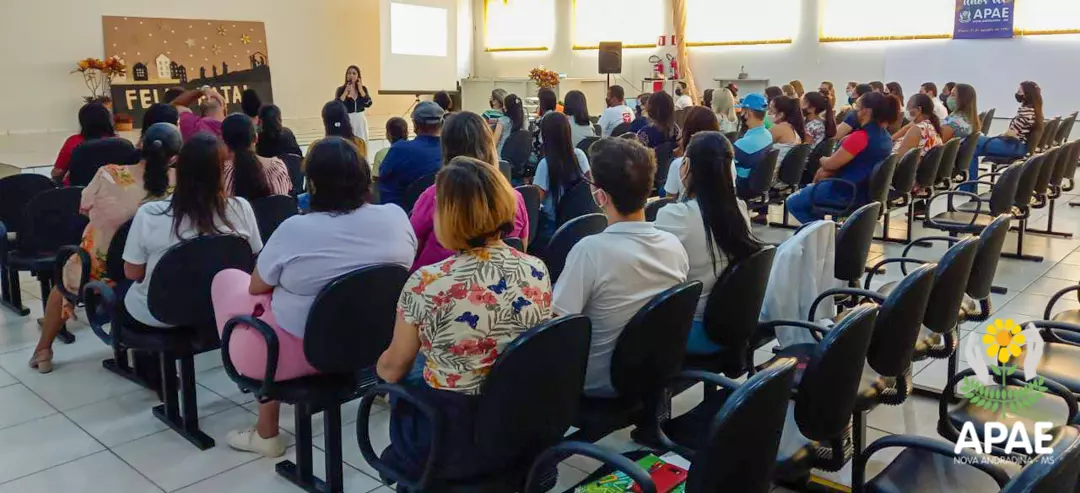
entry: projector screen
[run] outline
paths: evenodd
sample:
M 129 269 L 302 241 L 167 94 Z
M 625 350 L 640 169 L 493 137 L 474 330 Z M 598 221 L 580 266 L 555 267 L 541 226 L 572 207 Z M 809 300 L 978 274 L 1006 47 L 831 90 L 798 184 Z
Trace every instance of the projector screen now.
M 457 0 L 382 0 L 382 38 L 381 57 L 382 91 L 410 91 L 425 92 L 456 89 L 458 78 L 457 53 Z

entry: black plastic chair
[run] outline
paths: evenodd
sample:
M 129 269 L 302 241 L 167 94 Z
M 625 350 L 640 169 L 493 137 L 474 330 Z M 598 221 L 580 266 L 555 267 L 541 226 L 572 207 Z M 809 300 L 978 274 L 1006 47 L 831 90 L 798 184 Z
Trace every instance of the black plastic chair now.
M 775 225 L 781 227 L 790 228 L 794 226 L 789 223 L 789 215 L 785 199 L 799 190 L 810 154 L 813 150 L 809 144 L 800 144 L 791 149 L 779 165 L 777 173 L 777 182 L 770 193 L 770 204 L 783 206 L 783 222 Z
M 918 173 L 921 166 L 921 149 L 916 148 L 908 151 L 897 163 L 884 205 L 883 216 L 883 233 L 880 241 L 903 243 L 910 243 L 912 234 L 912 221 L 910 212 L 914 201 L 913 191 L 915 187 Z M 894 238 L 889 235 L 890 212 L 902 208 L 909 210 L 906 238 Z
M 576 148 L 583 151 L 588 155 L 589 150 L 593 144 L 601 139 L 601 137 L 594 137 L 586 137 L 579 142 Z
M 961 143 L 956 159 L 953 171 L 953 182 L 963 182 L 974 178 L 969 176 L 970 169 L 969 168 L 970 163 L 975 156 L 977 150 L 979 139 L 979 134 L 973 134 L 964 138 Z
M 699 381 L 732 393 L 711 420 L 704 446 L 695 453 L 684 451 L 692 461 L 685 485 L 687 493 L 703 493 L 720 491 L 737 484 L 739 493 L 766 493 L 770 491 L 779 441 L 783 427 L 795 373 L 795 359 L 781 360 L 741 384 L 720 376 L 702 372 L 683 372 L 674 379 Z M 582 455 L 598 460 L 606 465 L 578 485 L 585 485 L 617 470 L 633 476 L 642 492 L 654 487 L 648 473 L 632 463 L 648 452 L 632 452 L 622 456 L 590 443 L 580 442 L 564 442 L 545 451 L 535 462 L 524 493 L 539 493 L 548 490 L 542 486 L 543 471 L 549 470 L 565 457 L 573 455 Z M 680 450 L 676 444 L 670 444 L 671 449 Z
M 436 177 L 435 172 L 421 177 L 415 180 L 407 186 L 403 197 L 403 201 L 401 205 L 407 214 L 411 214 L 412 210 L 420 196 L 430 187 L 434 185 Z
M 981 128 L 982 134 L 986 135 L 990 135 L 989 131 L 993 123 L 993 119 L 996 112 L 996 108 L 992 108 L 981 116 Z
M 1062 145 L 1066 143 L 1068 138 L 1072 131 L 1078 115 L 1077 111 L 1067 116 L 1058 127 L 1056 135 L 1052 142 L 1052 145 Z
M 1066 238 L 1072 238 L 1073 234 L 1070 232 L 1054 231 L 1054 221 L 1057 199 L 1061 197 L 1063 192 L 1063 181 L 1070 167 L 1069 160 L 1073 155 L 1077 142 L 1067 145 L 1061 145 L 1048 152 L 1039 179 L 1036 184 L 1036 190 L 1035 203 L 1030 207 L 1038 209 L 1048 208 L 1046 229 L 1027 228 L 1028 233 Z M 1045 188 L 1043 184 L 1043 175 L 1046 175 Z M 1075 163 L 1072 167 L 1075 173 Z
M 275 195 L 253 200 L 250 204 L 254 213 L 258 226 L 261 238 L 265 245 L 279 225 L 291 217 L 298 214 L 297 200 L 293 197 L 285 195 Z
M 25 220 L 24 209 L 33 197 L 39 193 L 55 188 L 55 184 L 47 177 L 31 173 L 24 173 L 0 178 L 0 238 L 7 241 L 7 249 L 17 248 L 18 233 L 23 230 Z M 0 303 L 22 316 L 29 315 L 29 310 L 22 305 L 22 294 L 18 274 L 3 268 L 2 263 L 6 255 L 0 250 Z
M 525 252 L 525 247 L 523 241 L 519 238 L 504 238 L 503 240 L 506 245 L 512 248 L 521 252 Z
M 856 210 L 844 221 L 837 234 L 834 261 L 834 278 L 844 282 L 850 287 L 857 287 L 866 270 L 866 265 L 882 208 L 880 203 L 873 202 L 863 206 Z
M 565 265 L 566 259 L 573 246 L 586 237 L 602 232 L 607 226 L 607 218 L 601 214 L 588 214 L 572 220 L 561 226 L 553 235 L 541 256 L 548 268 L 552 284 L 557 281 Z
M 83 288 L 91 281 L 90 277 L 91 263 L 90 253 L 84 250 L 77 245 L 69 245 L 59 248 L 55 257 L 53 273 L 53 285 L 61 295 L 73 306 L 81 306 L 84 302 L 82 296 Z M 120 226 L 114 234 L 107 249 L 105 277 L 114 281 L 124 281 L 125 277 L 122 258 L 132 221 L 130 220 Z M 77 255 L 80 260 L 80 275 L 75 292 L 69 291 L 64 281 L 64 274 L 67 261 L 72 255 Z M 115 355 L 118 362 L 128 365 L 126 353 Z M 131 366 L 125 366 L 129 371 Z M 75 338 L 71 336 L 71 343 Z
M 1036 369 L 1039 375 L 1062 385 L 1076 396 L 1080 396 L 1080 373 L 1076 372 L 1080 364 L 1080 324 L 1075 323 L 1075 310 L 1059 313 L 1051 317 L 1054 305 L 1066 294 L 1080 290 L 1080 285 L 1064 289 L 1055 294 L 1046 308 L 1043 320 L 1025 322 L 1022 326 L 1026 330 L 1029 324 L 1038 329 L 1044 342 L 1041 359 Z M 1016 360 L 1024 359 L 1028 351 L 1023 347 L 1023 353 Z
M 559 201 L 555 208 L 557 227 L 561 227 L 570 221 L 581 216 L 600 212 L 592 195 L 592 191 L 588 182 L 583 180 L 566 191 L 560 196 Z
M 0 274 L 6 281 L 7 296 L 10 300 L 9 308 L 24 316 L 29 314 L 29 310 L 21 305 L 19 272 L 29 271 L 38 279 L 43 309 L 53 286 L 54 268 L 58 251 L 65 246 L 79 243 L 89 218 L 79 213 L 82 187 L 69 187 L 43 191 L 34 196 L 23 209 L 24 219 L 17 240 L 13 246 L 9 244 L 7 232 L 0 223 Z
M 1080 468 L 1080 435 L 1075 426 L 1065 426 L 1049 431 L 1054 440 L 1048 445 L 1054 452 L 1035 458 L 1019 472 L 1004 468 L 988 456 L 964 450 L 956 454 L 954 443 L 925 437 L 900 435 L 887 436 L 875 442 L 862 454 L 855 458 L 853 465 L 853 489 L 854 493 L 875 492 L 888 492 L 945 491 L 957 493 L 985 493 L 991 491 L 1006 493 L 1049 493 L 1073 491 Z M 869 481 L 865 480 L 867 463 L 874 454 L 886 448 L 900 448 L 904 449 L 887 467 Z
M 938 181 L 937 177 L 944 153 L 944 146 L 937 146 L 928 151 L 922 158 L 916 174 L 915 182 L 917 190 L 912 192 L 912 200 L 909 204 L 907 215 L 907 227 L 910 232 L 916 216 L 925 217 L 925 203 L 933 194 Z M 922 205 L 922 211 L 916 210 L 916 204 Z
M 703 321 L 706 335 L 715 344 L 721 347 L 720 351 L 709 355 L 686 354 L 683 365 L 685 369 L 720 373 L 732 378 L 739 378 L 752 368 L 752 351 L 763 344 L 772 334 L 767 334 L 754 340 L 777 248 L 767 247 L 755 253 L 738 263 L 730 266 L 722 273 L 709 294 Z
M 955 137 L 943 145 L 943 152 L 940 164 L 938 168 L 937 182 L 940 188 L 951 189 L 953 182 L 953 178 L 956 174 L 957 165 L 967 170 L 969 163 L 958 163 L 957 159 L 959 154 L 963 138 Z
M 631 132 L 631 122 L 625 122 L 617 125 L 612 131 L 610 135 L 612 137 L 618 137 Z
M 676 201 L 675 197 L 668 196 L 668 197 L 659 198 L 651 201 L 646 205 L 645 210 L 646 222 L 654 222 L 660 210 L 664 207 Z
M 1055 117 L 1055 118 L 1046 123 L 1040 135 L 1040 139 L 1032 140 L 1039 143 L 1036 149 L 1032 150 L 1028 149 L 1033 153 L 1048 150 L 1052 145 L 1058 129 L 1062 123 L 1062 117 Z
M 278 156 L 286 165 L 291 181 L 293 187 L 290 194 L 294 197 L 306 192 L 306 176 L 303 167 L 304 158 L 297 154 L 284 154 Z
M 678 285 L 658 295 L 635 314 L 618 337 L 611 359 L 610 376 L 617 397 L 582 397 L 580 410 L 574 423 L 578 430 L 570 439 L 594 442 L 614 431 L 634 424 L 647 440 L 657 439 L 659 433 L 659 420 L 665 401 L 665 388 L 669 380 L 680 371 L 696 306 L 702 291 L 702 283 L 695 281 Z
M 220 271 L 232 268 L 252 273 L 255 263 L 254 256 L 247 241 L 237 235 L 200 236 L 181 242 L 168 249 L 156 265 L 150 278 L 148 290 L 148 311 L 158 320 L 173 327 L 169 328 L 151 327 L 138 322 L 129 315 L 111 287 L 99 280 L 87 284 L 83 290 L 89 324 L 96 334 L 117 353 L 131 349 L 157 353 L 160 359 L 162 404 L 152 409 L 155 416 L 201 450 L 214 447 L 214 440 L 199 429 L 196 396 L 194 355 L 220 347 L 210 293 L 212 279 Z M 134 374 L 117 372 L 122 376 L 141 384 L 148 384 Z M 178 361 L 180 366 L 178 389 L 176 367 Z M 105 323 L 110 323 L 110 333 L 104 330 Z M 102 365 L 112 371 L 108 363 Z
M 668 177 L 668 173 L 673 159 L 676 146 L 676 143 L 670 141 L 662 144 L 653 149 L 655 154 L 657 166 L 656 172 L 654 176 L 653 190 L 653 194 L 658 194 L 663 191 Z
M 530 226 L 527 239 L 530 244 L 536 242 L 541 220 L 540 216 L 541 198 L 541 190 L 538 186 L 532 185 L 518 186 L 516 190 L 521 194 L 526 207 Z
M 962 233 L 978 234 L 1001 214 L 1009 214 L 1013 219 L 1018 221 L 1018 230 L 1016 252 L 1001 252 L 1002 257 L 1041 262 L 1043 257 L 1023 253 L 1023 239 L 1027 229 L 1027 222 L 1030 216 L 1030 205 L 1034 190 L 1034 183 L 1038 178 L 1043 162 L 1043 155 L 1030 158 L 1026 163 L 1014 165 L 997 174 L 999 178 L 988 194 L 980 195 L 957 190 L 948 190 L 936 194 L 928 203 L 941 196 L 949 197 L 948 206 L 946 211 L 926 220 L 923 224 L 929 228 L 944 231 L 951 236 L 956 236 Z M 973 199 L 957 207 L 953 206 L 952 199 L 955 195 Z M 984 180 L 976 180 L 980 183 L 989 184 Z
M 770 200 L 770 196 L 775 180 L 778 164 L 778 149 L 770 149 L 761 161 L 754 166 L 745 182 L 745 186 L 739 186 L 737 191 L 739 198 L 746 202 L 747 208 L 752 211 L 767 211 Z
M 825 139 L 814 147 L 807 159 L 807 161 L 802 178 L 800 181 L 800 186 L 805 186 L 813 182 L 814 177 L 816 173 L 820 168 L 820 160 L 827 157 L 830 157 L 833 153 L 836 143 L 835 139 Z
M 408 270 L 396 265 L 377 265 L 362 268 L 335 279 L 321 290 L 312 305 L 305 324 L 304 353 L 307 361 L 321 373 L 285 381 L 275 381 L 279 342 L 275 330 L 260 319 L 250 316 L 235 317 L 226 323 L 222 335 L 221 352 L 225 371 L 244 393 L 253 393 L 260 402 L 279 401 L 295 405 L 296 454 L 297 462 L 283 461 L 276 465 L 277 473 L 304 490 L 339 493 L 343 491 L 343 467 L 341 433 L 341 404 L 354 399 L 378 382 L 373 369 L 380 355 L 389 345 L 393 335 L 398 296 L 408 277 Z M 264 379 L 254 379 L 239 374 L 231 359 L 230 340 L 237 327 L 247 327 L 265 338 L 267 350 L 267 367 Z M 325 462 L 325 478 L 321 480 L 313 476 L 312 441 L 312 415 L 319 412 L 324 412 Z
M 509 161 L 500 158 L 499 165 L 499 169 L 501 174 L 506 178 L 507 182 L 511 182 L 512 178 L 512 166 Z
M 866 183 L 858 184 L 848 180 L 837 178 L 829 178 L 818 182 L 823 183 L 829 182 L 839 185 L 843 185 L 851 190 L 851 197 L 846 204 L 826 199 L 819 200 L 816 193 L 811 198 L 814 214 L 821 217 L 830 216 L 837 218 L 847 217 L 864 204 L 858 203 L 858 191 L 861 186 L 866 188 L 867 192 L 868 203 L 886 204 L 889 190 L 898 160 L 897 155 L 891 155 L 887 158 L 875 165 Z M 875 220 L 880 219 L 881 210 Z M 817 192 L 824 187 L 813 190 Z
M 140 158 L 139 153 L 131 142 L 124 138 L 117 137 L 85 141 L 74 148 L 71 157 L 68 170 L 69 186 L 85 187 L 90 183 L 99 168 L 108 164 L 127 165 L 137 164 Z
M 483 382 L 479 395 L 472 397 L 474 423 L 465 424 L 444 421 L 439 410 L 407 386 L 382 384 L 368 390 L 362 399 L 356 426 L 359 445 L 363 457 L 382 477 L 398 484 L 397 491 L 418 492 L 426 491 L 494 493 L 521 490 L 532 462 L 544 449 L 558 443 L 572 423 L 578 407 L 578 397 L 584 385 L 591 335 L 591 326 L 587 317 L 576 315 L 549 321 L 521 335 L 506 347 Z M 430 422 L 434 437 L 429 446 L 430 452 L 422 473 L 418 477 L 399 470 L 379 458 L 373 449 L 369 434 L 369 419 L 375 395 L 387 394 L 418 409 Z M 449 426 L 472 426 L 474 445 L 479 449 L 503 451 L 492 471 L 480 477 L 456 477 L 444 472 L 439 466 L 447 461 L 447 446 L 441 438 Z
M 531 175 L 530 170 L 534 169 L 534 165 L 530 163 L 530 158 L 533 148 L 533 134 L 528 131 L 523 129 L 513 133 L 509 136 L 504 144 L 500 157 L 511 164 L 512 171 L 511 175 L 513 180 L 522 180 L 526 177 Z

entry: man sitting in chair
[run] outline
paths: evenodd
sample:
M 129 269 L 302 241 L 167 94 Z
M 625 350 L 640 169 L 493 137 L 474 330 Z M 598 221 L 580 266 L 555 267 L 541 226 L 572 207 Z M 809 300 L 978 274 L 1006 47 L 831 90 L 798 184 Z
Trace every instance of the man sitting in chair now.
M 745 196 L 751 171 L 764 160 L 768 153 L 772 149 L 773 139 L 772 135 L 764 125 L 768 104 L 763 94 L 753 93 L 746 96 L 738 107 L 742 109 L 741 115 L 743 119 L 744 125 L 747 129 L 741 138 L 737 139 L 733 144 L 734 150 L 736 177 L 736 188 L 740 197 Z

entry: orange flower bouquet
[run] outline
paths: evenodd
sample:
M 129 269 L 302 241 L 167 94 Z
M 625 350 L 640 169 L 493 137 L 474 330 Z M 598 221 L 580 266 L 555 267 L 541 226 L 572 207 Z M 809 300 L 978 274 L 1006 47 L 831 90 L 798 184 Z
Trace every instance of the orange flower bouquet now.
M 531 70 L 529 74 L 529 79 L 535 81 L 539 87 L 548 89 L 553 88 L 559 85 L 559 74 L 554 71 L 549 70 L 539 67 Z
M 110 101 L 109 91 L 112 81 L 117 77 L 126 76 L 127 68 L 125 62 L 116 55 L 104 60 L 93 58 L 88 58 L 78 61 L 75 69 L 70 73 L 80 73 L 91 95 L 83 98 L 88 102 L 98 101 L 103 102 Z

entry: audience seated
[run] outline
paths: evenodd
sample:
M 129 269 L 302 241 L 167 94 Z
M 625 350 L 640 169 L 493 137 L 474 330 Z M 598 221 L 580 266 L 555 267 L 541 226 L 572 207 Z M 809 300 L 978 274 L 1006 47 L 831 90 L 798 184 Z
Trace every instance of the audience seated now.
M 789 82 L 789 84 L 795 92 L 795 100 L 801 99 L 805 92 L 804 86 L 800 80 L 793 80 Z
M 221 127 L 226 115 L 227 100 L 213 88 L 206 86 L 199 89 L 186 91 L 175 98 L 171 104 L 177 108 L 180 113 L 179 120 L 179 127 L 185 142 L 189 141 L 195 134 L 206 132 L 220 138 L 222 133 Z M 199 114 L 197 115 L 191 111 L 190 106 L 201 98 L 205 98 L 199 106 Z
M 932 82 L 925 82 L 920 87 L 919 93 L 929 96 L 932 100 L 935 108 L 934 113 L 941 121 L 948 116 L 948 111 L 944 103 L 938 98 L 938 89 L 936 84 Z
M 222 138 L 228 150 L 227 158 L 224 165 L 223 174 L 226 195 L 240 197 L 249 201 L 273 195 L 288 195 L 292 189 L 292 184 L 286 164 L 277 157 L 268 158 L 259 156 L 255 153 L 256 129 L 252 120 L 244 114 L 233 114 L 226 118 L 222 126 Z
M 794 99 L 799 98 L 793 86 L 789 84 L 785 84 L 781 86 L 781 91 L 784 96 Z
M 143 117 L 140 135 L 145 135 L 150 127 L 158 123 L 168 123 L 175 126 L 178 125 L 179 117 L 179 113 L 177 109 L 170 104 L 164 103 L 155 103 L 148 108 Z M 140 142 L 136 145 L 142 146 L 140 137 Z
M 703 97 L 701 102 L 701 106 L 708 108 L 712 108 L 712 104 L 714 99 L 716 90 L 712 88 L 704 90 Z
M 294 134 L 290 129 L 283 126 L 281 110 L 277 105 L 265 105 L 260 108 L 258 114 L 258 125 L 259 131 L 256 146 L 256 151 L 259 156 L 270 158 L 277 157 L 287 154 L 303 155 Z
M 433 95 L 433 101 L 441 107 L 446 113 L 450 113 L 455 111 L 453 105 L 453 101 L 450 95 L 447 91 L 439 91 Z
M 544 157 L 538 165 L 533 183 L 541 189 L 542 202 L 541 209 L 541 225 L 538 233 L 540 244 L 544 245 L 557 228 L 556 209 L 563 193 L 571 189 L 583 180 L 589 179 L 590 173 L 589 161 L 584 151 L 576 148 L 572 141 L 572 131 L 573 123 L 560 115 L 548 115 L 541 120 L 540 125 Z M 531 244 L 538 239 L 530 239 Z
M 943 144 L 941 137 L 941 124 L 934 110 L 933 100 L 926 94 L 915 94 L 907 103 L 906 111 L 912 123 L 906 127 L 908 131 L 897 133 L 894 137 L 893 153 L 903 157 L 909 150 L 918 148 L 921 156 L 933 148 Z
M 408 279 L 399 300 L 397 323 L 391 345 L 378 360 L 377 373 L 386 382 L 405 384 L 438 409 L 449 425 L 441 437 L 443 450 L 453 451 L 440 456 L 439 473 L 457 477 L 471 477 L 502 468 L 519 454 L 479 447 L 473 439 L 473 396 L 479 394 L 485 378 L 507 344 L 529 329 L 551 318 L 551 286 L 547 270 L 542 261 L 510 248 L 503 242 L 517 213 L 513 191 L 505 177 L 491 163 L 461 156 L 453 158 L 438 174 L 435 186 L 439 195 L 436 232 L 439 242 L 456 251 L 452 256 L 418 270 Z M 381 459 L 410 475 L 419 475 L 427 458 L 432 428 L 423 414 L 405 401 L 391 397 L 390 442 Z M 448 119 L 447 127 L 455 126 L 460 114 Z M 478 114 L 464 117 L 484 124 Z
M 634 118 L 630 126 L 630 132 L 636 133 L 647 126 L 649 122 L 647 111 L 648 100 L 650 99 L 651 95 L 650 93 L 643 93 L 638 96 L 637 100 L 638 104 L 634 113 Z M 613 137 L 617 137 L 619 136 L 611 135 Z
M 941 136 L 943 141 L 947 142 L 955 137 L 963 138 L 982 131 L 977 104 L 977 95 L 973 86 L 961 83 L 954 86 L 947 100 L 946 104 L 950 113 L 942 122 L 942 129 Z
M 480 116 L 470 112 L 460 112 L 449 116 L 442 128 L 441 158 L 445 163 L 459 156 L 474 158 L 491 166 L 495 171 L 499 173 L 499 162 L 492 135 L 484 120 Z M 410 220 L 415 230 L 418 241 L 417 256 L 411 270 L 414 271 L 422 267 L 437 263 L 453 255 L 453 251 L 439 241 L 434 215 L 438 209 L 438 184 L 428 187 L 418 198 L 413 208 Z M 512 194 L 516 202 L 516 210 L 511 222 L 507 224 L 509 230 L 504 236 L 510 238 L 521 238 L 527 247 L 529 241 L 528 234 L 530 230 L 528 214 L 524 199 L 518 191 L 512 189 Z M 565 119 L 563 115 L 556 116 Z
M 894 122 L 890 125 L 888 129 L 890 133 L 895 138 L 898 133 L 905 135 L 909 129 L 910 122 L 905 117 L 903 110 Z M 899 102 L 901 107 L 905 107 L 906 103 L 902 87 L 899 83 L 894 81 L 886 84 L 883 94 L 896 98 Z
M 735 98 L 729 89 L 725 88 L 713 92 L 711 107 L 715 113 L 719 126 L 719 131 L 725 134 L 734 133 L 738 131 L 738 119 L 735 110 Z
M 508 138 L 511 132 L 506 130 L 511 127 L 511 119 L 506 115 L 505 102 L 507 95 L 507 91 L 500 89 L 494 89 L 491 94 L 489 101 L 489 109 L 483 112 L 482 117 L 487 121 L 495 136 L 497 144 L 497 149 L 501 155 L 503 146 Z
M 773 137 L 771 133 L 764 125 L 768 104 L 765 97 L 758 93 L 751 93 L 745 97 L 739 106 L 742 110 L 741 115 L 745 132 L 739 139 L 734 142 L 734 156 L 737 176 L 736 181 L 737 189 L 742 190 L 747 186 L 746 181 L 749 177 L 752 170 L 763 161 L 773 145 Z
M 67 175 L 73 151 L 80 144 L 86 141 L 111 137 L 115 136 L 112 113 L 102 103 L 89 103 L 81 106 L 78 116 L 80 132 L 67 138 L 61 148 L 52 169 L 51 174 L 54 181 L 61 182 L 66 185 L 70 183 Z
M 635 114 L 625 103 L 625 93 L 623 87 L 617 85 L 613 85 L 608 88 L 606 100 L 605 100 L 607 107 L 597 122 L 602 127 L 602 133 L 601 137 L 611 137 L 614 129 L 621 124 L 634 122 Z M 644 104 L 639 98 L 639 107 Z
M 520 97 L 514 94 L 508 94 L 503 100 L 504 105 L 503 108 L 504 114 L 497 121 L 495 128 L 495 139 L 497 143 L 497 150 L 501 157 L 504 145 L 512 134 L 521 130 L 525 129 L 526 119 L 523 102 Z
M 165 328 L 169 326 L 157 320 L 151 315 L 147 305 L 149 286 L 156 264 L 167 250 L 181 241 L 203 235 L 234 234 L 246 239 L 255 253 L 261 251 L 262 245 L 255 216 L 248 202 L 241 198 L 229 198 L 225 192 L 223 176 L 224 154 L 219 140 L 213 135 L 198 133 L 185 142 L 174 167 L 176 171 L 176 185 L 171 198 L 148 202 L 139 207 L 130 230 L 123 256 L 125 276 L 136 283 L 126 293 L 120 316 L 148 326 Z
M 604 139 L 594 144 L 590 152 L 593 179 L 591 186 L 594 198 L 608 219 L 609 225 L 602 233 L 584 238 L 572 248 L 566 260 L 565 267 L 555 286 L 553 309 L 559 315 L 584 314 L 590 318 L 593 332 L 584 394 L 596 397 L 610 397 L 615 395 L 610 378 L 610 364 L 619 336 L 631 318 L 655 296 L 687 280 L 689 266 L 686 251 L 674 235 L 657 229 L 652 223 L 645 222 L 644 208 L 652 190 L 656 167 L 654 155 L 640 143 L 624 139 Z
M 559 107 L 557 94 L 551 88 L 541 88 L 537 95 L 539 102 L 537 117 L 542 117 L 551 112 L 555 112 L 560 111 Z
M 991 138 L 980 134 L 976 152 L 969 166 L 969 177 L 978 177 L 978 163 L 980 157 L 985 156 L 1011 158 L 1020 158 L 1033 151 L 1037 143 L 1029 141 L 1030 137 L 1040 134 L 1044 124 L 1043 103 L 1041 88 L 1034 81 L 1026 81 L 1021 83 L 1015 97 L 1020 106 L 1005 133 L 999 136 Z M 966 191 L 975 191 L 975 184 L 968 184 L 961 188 Z
M 855 206 L 867 203 L 867 183 L 875 165 L 888 158 L 892 152 L 892 141 L 886 127 L 895 119 L 900 109 L 896 99 L 880 93 L 872 92 L 863 96 L 857 101 L 854 113 L 857 118 L 858 129 L 842 142 L 840 147 L 832 156 L 822 159 L 813 183 L 786 199 L 788 210 L 800 222 L 804 224 L 822 218 L 813 212 L 814 200 L 820 199 L 828 203 L 845 203 L 853 198 Z M 853 183 L 856 187 L 854 198 L 850 187 L 831 181 L 819 182 L 834 177 Z
M 407 141 L 409 132 L 408 123 L 405 119 L 398 117 L 393 117 L 386 121 L 385 129 L 386 135 L 390 145 L 379 150 L 374 157 L 374 163 L 372 167 L 372 175 L 373 180 L 377 180 L 380 167 L 386 156 L 394 145 L 398 143 Z
M 859 98 L 866 94 L 874 92 L 869 84 L 857 84 L 850 94 L 849 99 L 851 102 L 849 107 L 837 115 L 837 121 L 841 122 L 837 127 L 836 139 L 841 140 L 858 128 L 858 122 L 857 113 L 855 110 L 855 104 Z M 898 104 L 902 107 L 902 102 Z
M 358 149 L 363 157 L 367 155 L 367 144 L 365 140 L 355 134 L 352 121 L 352 116 L 348 111 L 348 107 L 342 102 L 338 100 L 333 100 L 326 103 L 323 108 L 321 114 L 324 127 L 325 137 L 335 136 L 343 138 L 352 142 Z M 309 153 L 318 140 L 309 143 L 308 150 Z
M 586 97 L 581 91 L 574 90 L 567 93 L 565 97 L 564 108 L 564 112 L 569 120 L 571 133 L 571 145 L 575 147 L 583 140 L 587 137 L 595 137 L 596 135 L 589 115 Z
M 416 239 L 405 213 L 397 206 L 369 204 L 366 199 L 370 178 L 370 167 L 351 142 L 339 137 L 329 137 L 314 145 L 308 156 L 306 174 L 312 186 L 310 213 L 291 217 L 281 224 L 262 249 L 253 275 L 237 270 L 222 271 L 213 279 L 212 296 L 219 332 L 232 317 L 254 314 L 274 329 L 279 343 L 276 380 L 289 380 L 318 372 L 306 360 L 303 344 L 307 315 L 317 295 L 332 280 L 362 267 L 379 264 L 411 265 L 416 247 Z M 270 458 L 284 454 L 286 443 L 279 435 L 278 425 L 280 402 L 259 403 L 258 422 L 254 428 L 234 431 L 228 435 L 228 444 L 235 449 L 254 452 Z M 237 370 L 246 377 L 260 379 L 264 377 L 267 356 L 265 340 L 254 329 L 238 328 L 231 339 L 229 351 Z
M 799 100 L 785 95 L 774 98 L 769 104 L 770 116 L 774 123 L 770 130 L 773 140 L 773 148 L 778 149 L 778 162 L 782 162 L 788 153 L 796 146 L 803 143 L 806 138 L 805 124 L 803 114 Z
M 256 122 L 257 127 L 259 123 L 259 112 L 263 105 L 261 99 L 255 90 L 250 88 L 243 91 L 241 95 L 241 105 L 242 113 Z
M 828 98 L 830 106 L 834 108 L 836 107 L 836 95 L 835 88 L 833 82 L 829 81 L 822 81 L 819 86 L 818 92 L 824 95 Z
M 827 94 L 819 90 L 819 92 L 809 92 L 804 95 L 801 102 L 802 109 L 806 118 L 806 133 L 804 142 L 814 148 L 824 140 L 835 138 L 837 129 L 831 99 Z
M 107 165 L 99 168 L 90 184 L 82 191 L 80 211 L 89 218 L 79 246 L 90 255 L 90 280 L 100 280 L 115 285 L 126 280 L 105 278 L 107 251 L 114 235 L 120 227 L 134 216 L 142 203 L 148 200 L 156 200 L 168 195 L 171 180 L 170 169 L 181 149 L 182 140 L 178 127 L 169 123 L 157 123 L 142 134 L 142 160 L 134 165 Z M 50 291 L 46 304 L 41 335 L 29 365 L 42 373 L 52 372 L 52 344 L 66 322 L 74 314 L 74 308 L 55 287 Z M 82 268 L 80 257 L 73 254 L 64 266 L 63 282 L 70 292 L 77 292 Z
M 378 174 L 379 178 L 378 187 L 380 199 L 384 204 L 394 204 L 401 205 L 407 187 L 414 181 L 424 176 L 437 172 L 442 163 L 442 153 L 439 135 L 445 112 L 434 102 L 420 102 L 413 111 L 412 116 L 416 137 L 410 141 L 402 141 L 390 149 L 383 160 Z
M 679 81 L 675 88 L 675 92 L 676 98 L 674 102 L 674 110 L 680 110 L 694 106 L 692 98 L 688 93 L 688 84 L 684 81 Z
M 680 130 L 675 121 L 675 107 L 671 96 L 665 92 L 659 92 L 652 95 L 648 101 L 648 110 L 649 124 L 637 132 L 638 139 L 647 147 L 654 149 L 664 144 L 677 142 Z
M 689 261 L 689 280 L 702 282 L 704 288 L 696 310 L 688 344 L 688 351 L 695 354 L 707 354 L 720 350 L 706 335 L 703 322 L 706 304 L 710 293 L 719 276 L 731 265 L 735 264 L 762 248 L 763 244 L 752 235 L 745 204 L 736 197 L 733 179 L 733 154 L 730 144 L 722 134 L 714 131 L 705 131 L 692 136 L 686 150 L 686 164 L 679 180 L 686 189 L 679 201 L 661 208 L 654 224 L 657 229 L 673 234 L 679 239 L 686 251 Z
M 948 109 L 948 98 L 953 95 L 953 91 L 957 84 L 954 82 L 948 82 L 943 86 L 940 96 L 939 94 L 939 99 L 946 105 L 946 109 Z
M 720 131 L 719 122 L 712 112 L 707 109 L 699 107 L 693 107 L 687 112 L 685 122 L 679 140 L 679 147 L 676 151 L 676 158 L 671 162 L 663 190 L 666 196 L 671 196 L 678 198 L 683 191 L 683 177 L 686 173 L 686 163 L 685 165 L 687 147 L 693 136 L 699 132 L 712 131 Z
M 881 93 L 885 93 L 885 84 L 881 81 L 871 81 L 868 85 L 870 86 L 873 92 Z

